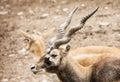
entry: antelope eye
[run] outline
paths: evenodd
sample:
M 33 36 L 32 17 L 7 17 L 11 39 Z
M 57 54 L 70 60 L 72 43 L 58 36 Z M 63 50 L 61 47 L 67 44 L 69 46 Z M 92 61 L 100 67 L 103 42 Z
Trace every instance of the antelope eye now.
M 54 57 L 58 56 L 55 54 L 50 55 L 53 57 Z
M 26 38 L 27 39 L 24 39 L 25 44 L 26 43 L 30 42 L 30 39 Z

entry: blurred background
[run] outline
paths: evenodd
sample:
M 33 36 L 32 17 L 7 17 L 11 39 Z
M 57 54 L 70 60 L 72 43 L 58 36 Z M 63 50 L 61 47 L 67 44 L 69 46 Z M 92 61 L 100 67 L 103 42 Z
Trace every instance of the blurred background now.
M 0 82 L 60 82 L 56 76 L 55 75 L 47 74 L 34 75 L 31 71 L 30 68 L 31 64 L 35 64 L 34 63 L 39 60 L 31 53 L 24 53 L 20 51 L 23 47 L 23 38 L 20 34 L 19 30 L 27 31 L 27 32 L 31 34 L 36 32 L 41 34 L 47 32 L 52 29 L 53 29 L 47 37 L 45 37 L 46 43 L 57 31 L 57 26 L 58 28 L 61 23 L 63 23 L 67 16 L 70 11 L 77 6 L 80 8 L 77 11 L 74 15 L 71 23 L 69 27 L 73 26 L 79 23 L 80 19 L 85 15 L 90 12 L 98 6 L 100 7 L 99 11 L 87 21 L 83 29 L 82 29 L 76 33 L 70 43 L 73 48 L 85 46 L 89 46 L 93 45 L 100 46 L 107 46 L 120 47 L 120 0 L 0 0 Z

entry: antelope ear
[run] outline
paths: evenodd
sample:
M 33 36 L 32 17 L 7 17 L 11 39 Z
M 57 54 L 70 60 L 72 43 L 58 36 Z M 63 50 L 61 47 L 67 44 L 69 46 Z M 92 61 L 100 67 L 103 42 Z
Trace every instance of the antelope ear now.
M 68 52 L 69 52 L 69 51 L 71 47 L 70 45 L 67 45 L 65 51 Z
M 70 45 L 67 45 L 65 48 L 64 52 L 62 54 L 63 57 L 66 57 L 67 56 L 70 49 Z
M 28 33 L 21 30 L 20 31 L 21 35 L 22 35 L 26 38 L 31 38 L 29 39 L 33 40 L 30 34 L 28 34 Z

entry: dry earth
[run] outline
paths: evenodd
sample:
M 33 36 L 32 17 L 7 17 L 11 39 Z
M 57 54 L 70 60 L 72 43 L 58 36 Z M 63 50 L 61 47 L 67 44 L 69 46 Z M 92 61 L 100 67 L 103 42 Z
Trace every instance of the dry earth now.
M 33 33 L 37 32 L 42 34 L 49 30 L 54 29 L 52 33 L 51 31 L 46 38 L 45 36 L 46 42 L 55 34 L 57 28 L 65 19 L 68 14 L 73 8 L 77 6 L 79 7 L 78 11 L 74 14 L 70 27 L 75 25 L 75 24 L 79 23 L 79 21 L 82 17 L 83 16 L 92 10 L 97 6 L 101 6 L 98 12 L 86 22 L 86 24 L 83 29 L 76 33 L 71 42 L 72 47 L 77 47 L 95 45 L 105 46 L 109 46 L 120 47 L 120 0 L 0 0 L 0 82 L 59 82 L 58 78 L 54 75 L 48 74 L 35 75 L 30 71 L 30 67 L 32 63 L 33 65 L 37 60 L 38 59 L 32 55 L 34 54 L 28 53 L 26 54 L 22 52 L 23 45 L 24 45 L 23 41 L 23 37 L 20 35 L 19 30 L 27 31 L 28 32 L 32 34 Z

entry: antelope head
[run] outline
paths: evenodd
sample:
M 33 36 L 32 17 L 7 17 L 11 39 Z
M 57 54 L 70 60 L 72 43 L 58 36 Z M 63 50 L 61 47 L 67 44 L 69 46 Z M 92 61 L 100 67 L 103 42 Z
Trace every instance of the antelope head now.
M 26 51 L 29 51 L 36 55 L 41 57 L 43 55 L 45 48 L 44 40 L 43 40 L 42 36 L 35 34 L 31 34 L 31 35 L 26 32 L 25 32 L 21 30 L 20 29 L 20 33 L 24 36 L 24 40 L 25 46 L 24 46 Z
M 98 9 L 98 7 L 90 13 L 84 17 L 83 18 L 78 25 L 75 26 L 71 28 L 70 29 L 67 33 L 64 33 L 64 32 L 66 28 L 69 24 L 71 20 L 71 18 L 73 14 L 77 9 L 76 7 L 69 15 L 65 23 L 63 23 L 60 27 L 58 31 L 58 35 L 51 40 L 50 39 L 50 43 L 49 41 L 50 45 L 46 50 L 46 52 L 44 56 L 40 58 L 40 59 L 36 65 L 31 67 L 31 69 L 33 73 L 37 73 L 42 69 L 44 68 L 46 71 L 51 72 L 55 72 L 57 68 L 58 69 L 61 69 L 59 68 L 64 67 L 65 63 L 66 62 L 64 62 L 67 56 L 68 56 L 67 54 L 69 53 L 70 47 L 69 45 L 65 46 L 67 47 L 63 49 L 64 48 L 60 48 L 61 45 L 66 44 L 71 40 L 71 37 L 74 33 L 82 28 L 83 28 L 84 25 L 88 18 L 89 19 Z

